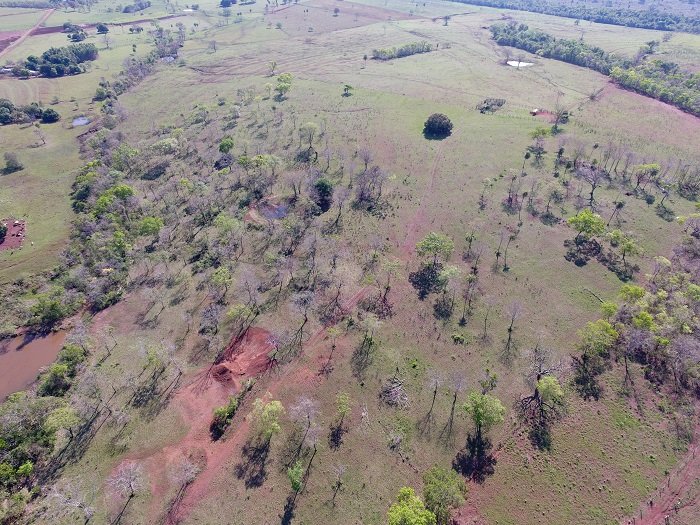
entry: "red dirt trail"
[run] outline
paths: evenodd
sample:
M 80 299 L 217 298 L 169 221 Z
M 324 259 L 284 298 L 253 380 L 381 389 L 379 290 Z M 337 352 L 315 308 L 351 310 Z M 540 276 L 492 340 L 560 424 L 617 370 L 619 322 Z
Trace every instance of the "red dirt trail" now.
M 404 241 L 401 247 L 401 254 L 405 257 L 409 257 L 412 255 L 419 237 L 426 224 L 428 219 L 423 201 L 430 197 L 433 192 L 438 168 L 440 161 L 444 140 L 442 140 L 436 149 L 434 162 L 430 174 L 430 178 L 429 182 L 418 200 L 416 212 L 407 226 L 407 233 Z
M 681 523 L 674 519 L 678 510 L 698 504 L 698 494 L 692 494 L 691 490 L 697 483 L 700 478 L 700 444 L 698 440 L 700 436 L 700 424 L 695 429 L 694 439 L 685 456 L 667 478 L 640 508 L 636 514 L 620 521 L 620 525 L 664 525 L 665 516 L 669 516 L 672 524 Z M 649 505 L 650 501 L 654 505 Z

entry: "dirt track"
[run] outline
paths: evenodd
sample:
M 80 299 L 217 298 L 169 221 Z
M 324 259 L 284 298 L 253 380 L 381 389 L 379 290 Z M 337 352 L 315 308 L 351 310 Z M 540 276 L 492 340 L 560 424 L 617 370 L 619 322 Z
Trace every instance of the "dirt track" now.
M 664 525 L 665 517 L 668 516 L 671 524 L 676 525 L 686 524 L 678 518 L 678 512 L 688 507 L 697 505 L 699 494 L 693 494 L 693 487 L 697 488 L 697 484 L 700 479 L 700 446 L 698 439 L 700 432 L 700 425 L 696 428 L 694 441 L 690 446 L 685 456 L 671 473 L 665 482 L 661 484 L 651 496 L 648 501 L 644 502 L 635 515 L 627 517 L 620 521 L 620 525 Z
M 23 33 L 18 38 L 14 40 L 8 45 L 4 49 L 0 50 L 0 58 L 1 58 L 12 49 L 19 45 L 45 22 L 53 13 L 56 9 L 47 9 L 40 18 L 34 26 Z M 4 40 L 0 42 L 0 47 L 2 47 L 3 43 L 8 41 Z

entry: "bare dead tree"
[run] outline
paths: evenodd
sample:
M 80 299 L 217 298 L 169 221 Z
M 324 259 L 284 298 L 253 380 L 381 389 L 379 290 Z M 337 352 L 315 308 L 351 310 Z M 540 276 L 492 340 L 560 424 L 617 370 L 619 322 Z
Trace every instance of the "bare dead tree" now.
M 509 319 L 509 325 L 507 331 L 507 337 L 503 352 L 502 351 L 501 358 L 505 364 L 511 364 L 517 353 L 517 346 L 514 340 L 513 336 L 515 329 L 515 324 L 522 312 L 522 303 L 515 301 L 508 306 L 507 312 Z
M 136 461 L 127 461 L 122 463 L 108 480 L 108 484 L 114 495 L 119 499 L 125 501 L 120 511 L 112 522 L 112 525 L 120 523 L 127 508 L 132 499 L 138 494 L 146 490 L 147 486 L 145 475 L 142 465 Z

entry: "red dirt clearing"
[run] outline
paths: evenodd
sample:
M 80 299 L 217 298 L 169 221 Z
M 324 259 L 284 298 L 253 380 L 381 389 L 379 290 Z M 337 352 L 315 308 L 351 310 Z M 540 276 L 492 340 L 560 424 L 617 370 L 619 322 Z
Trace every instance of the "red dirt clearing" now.
M 208 436 L 196 444 L 206 451 L 208 459 L 206 466 L 187 489 L 175 510 L 166 518 L 166 524 L 180 523 L 210 494 L 209 489 L 211 483 L 226 465 L 231 457 L 239 450 L 248 432 L 247 420 L 240 418 L 236 424 L 236 432 L 217 442 L 212 442 Z M 303 367 L 287 367 L 265 385 L 265 390 L 274 395 L 279 388 L 294 383 L 303 383 L 311 390 L 315 381 L 320 381 L 319 375 Z M 198 417 L 198 413 L 183 414 L 183 418 L 192 424 L 189 436 L 198 432 L 198 427 L 204 427 L 208 430 L 212 408 L 224 403 L 212 404 L 210 400 L 207 407 L 199 410 L 205 412 L 205 418 Z M 244 338 L 241 344 L 235 348 L 231 363 L 235 371 L 235 361 L 242 363 L 247 362 L 254 370 L 256 361 L 260 365 L 259 360 L 249 358 L 256 352 L 251 352 Z M 304 351 L 307 355 L 313 352 L 320 354 L 322 349 L 318 345 L 326 336 L 326 328 L 319 328 L 304 345 Z M 248 331 L 256 331 L 249 341 L 253 347 L 264 348 L 270 352 L 269 333 L 259 328 L 252 328 Z M 367 286 L 359 290 L 343 304 L 344 311 L 351 311 L 372 287 Z M 320 358 L 321 355 L 311 355 L 312 358 Z M 236 357 L 244 353 L 246 357 Z
M 193 458 L 203 468 L 195 483 L 202 478 L 208 481 L 212 472 L 228 458 L 235 439 L 212 441 L 209 431 L 213 409 L 228 402 L 229 397 L 239 391 L 241 382 L 244 378 L 253 377 L 267 369 L 269 361 L 268 354 L 272 348 L 269 332 L 261 328 L 252 327 L 240 341 L 228 347 L 225 359 L 221 364 L 198 374 L 191 383 L 181 389 L 174 395 L 173 403 L 188 427 L 187 433 L 183 439 L 162 449 L 124 458 L 115 468 L 127 461 L 141 460 L 147 470 L 153 496 L 150 514 L 155 522 L 162 509 L 163 498 L 169 494 L 172 488 L 167 472 L 172 465 L 183 458 Z M 245 422 L 241 421 L 238 426 L 245 427 Z M 168 523 L 173 522 L 170 515 Z M 239 432 L 240 436 L 246 432 Z
M 0 251 L 5 250 L 13 249 L 21 247 L 26 235 L 26 225 L 25 221 L 8 218 L 0 221 L 7 226 L 8 230 L 4 239 L 0 244 Z

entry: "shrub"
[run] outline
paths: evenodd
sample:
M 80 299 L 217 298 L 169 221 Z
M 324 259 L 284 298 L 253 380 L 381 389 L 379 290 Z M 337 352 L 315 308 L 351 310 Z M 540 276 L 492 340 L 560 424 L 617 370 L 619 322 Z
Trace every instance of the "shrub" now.
M 16 154 L 12 152 L 7 152 L 4 154 L 5 166 L 5 173 L 12 173 L 24 169 L 24 165 L 20 162 Z
M 60 120 L 60 114 L 53 109 L 49 108 L 42 111 L 41 118 L 42 123 L 54 123 Z

